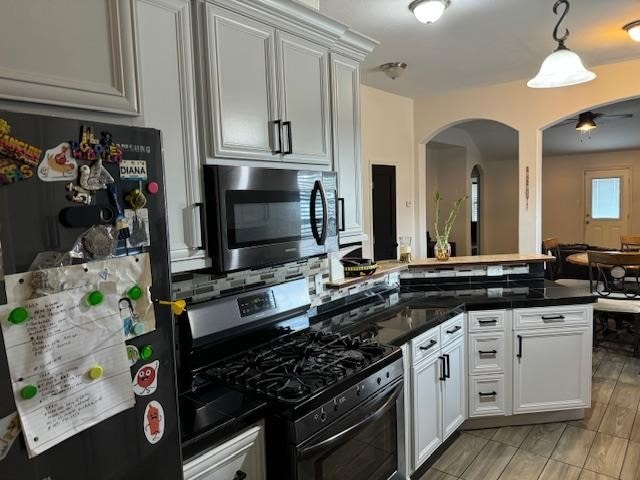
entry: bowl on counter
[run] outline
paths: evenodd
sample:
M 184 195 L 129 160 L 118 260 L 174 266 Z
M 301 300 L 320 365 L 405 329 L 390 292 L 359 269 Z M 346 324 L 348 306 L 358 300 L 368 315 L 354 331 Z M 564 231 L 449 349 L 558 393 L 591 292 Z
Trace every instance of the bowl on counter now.
M 369 259 L 357 258 L 342 258 L 341 262 L 344 268 L 344 273 L 346 277 L 355 277 L 371 275 L 375 272 L 377 268 L 377 264 L 373 260 Z

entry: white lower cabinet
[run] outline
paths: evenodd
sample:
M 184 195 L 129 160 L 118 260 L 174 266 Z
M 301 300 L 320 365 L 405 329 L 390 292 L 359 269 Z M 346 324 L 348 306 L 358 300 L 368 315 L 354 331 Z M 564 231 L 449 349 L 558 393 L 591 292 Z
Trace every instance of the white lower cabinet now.
M 514 339 L 513 402 L 514 414 L 572 409 L 577 408 L 586 408 L 590 407 L 591 352 L 592 335 L 590 327 L 581 328 L 538 330 L 525 330 L 517 331 Z
M 411 356 L 410 381 L 411 395 L 406 395 L 410 422 L 411 462 L 412 472 L 421 466 L 429 457 L 466 419 L 466 387 L 465 344 L 464 335 L 442 348 L 439 326 L 413 339 L 410 348 Z M 463 325 L 463 316 L 461 316 L 453 323 Z
M 266 475 L 264 437 L 264 427 L 261 423 L 246 430 L 235 437 L 207 451 L 200 456 L 186 463 L 183 468 L 185 480 L 266 480 Z
M 502 416 L 507 414 L 505 392 L 505 378 L 504 374 L 498 374 L 496 375 L 486 375 L 470 377 L 469 382 L 469 417 L 496 416 Z

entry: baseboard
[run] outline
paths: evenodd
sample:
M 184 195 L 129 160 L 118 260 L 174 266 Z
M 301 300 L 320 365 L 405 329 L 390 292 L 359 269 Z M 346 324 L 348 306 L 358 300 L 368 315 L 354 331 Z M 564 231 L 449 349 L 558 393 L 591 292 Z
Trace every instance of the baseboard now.
M 574 421 L 583 419 L 585 415 L 585 409 L 576 409 L 572 410 L 567 410 L 551 412 L 544 412 L 506 416 L 475 418 L 466 420 L 461 427 L 462 430 L 470 430 L 510 426 L 570 421 Z

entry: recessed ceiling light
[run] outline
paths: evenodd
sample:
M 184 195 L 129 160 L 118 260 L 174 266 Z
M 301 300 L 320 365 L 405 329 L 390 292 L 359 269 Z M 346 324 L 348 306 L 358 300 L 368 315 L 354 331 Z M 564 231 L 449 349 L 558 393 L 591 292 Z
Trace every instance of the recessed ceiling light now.
M 409 8 L 420 22 L 426 24 L 436 22 L 443 14 L 445 10 L 450 4 L 452 0 L 414 0 L 409 4 Z
M 640 42 L 640 20 L 629 23 L 622 28 L 629 34 L 629 35 L 634 41 L 639 42 Z
M 569 86 L 587 82 L 596 78 L 596 74 L 586 69 L 583 64 L 579 56 L 565 46 L 565 42 L 569 36 L 569 30 L 565 28 L 565 33 L 561 38 L 558 34 L 558 30 L 562 22 L 568 14 L 570 6 L 568 0 L 557 0 L 553 7 L 553 11 L 557 16 L 559 6 L 564 5 L 564 10 L 553 31 L 553 38 L 558 44 L 557 49 L 544 60 L 537 76 L 529 81 L 527 85 L 532 88 L 551 88 Z
M 380 70 L 384 72 L 388 77 L 394 80 L 402 74 L 406 68 L 407 64 L 403 62 L 391 62 L 379 66 Z

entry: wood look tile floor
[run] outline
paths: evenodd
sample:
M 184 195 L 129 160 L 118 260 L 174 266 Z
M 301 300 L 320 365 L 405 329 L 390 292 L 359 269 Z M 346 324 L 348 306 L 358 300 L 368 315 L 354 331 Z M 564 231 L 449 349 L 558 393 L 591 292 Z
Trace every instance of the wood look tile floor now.
M 578 421 L 477 430 L 463 432 L 419 480 L 605 480 L 609 479 L 640 480 L 640 359 L 627 356 L 620 352 L 600 348 L 593 351 L 592 408 L 587 411 L 585 419 Z

